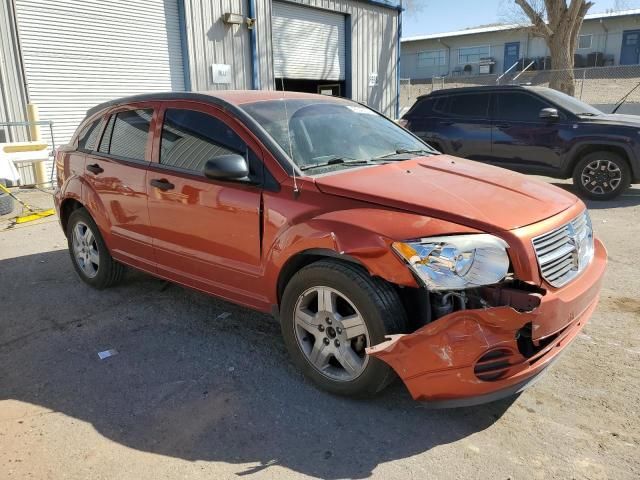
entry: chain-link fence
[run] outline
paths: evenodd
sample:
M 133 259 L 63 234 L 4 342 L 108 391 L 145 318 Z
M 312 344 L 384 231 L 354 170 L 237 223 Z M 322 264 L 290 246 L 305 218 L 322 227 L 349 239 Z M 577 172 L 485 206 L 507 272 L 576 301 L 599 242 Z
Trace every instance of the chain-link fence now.
M 574 96 L 600 109 L 608 114 L 624 96 L 632 92 L 617 113 L 627 113 L 640 114 L 640 87 L 633 91 L 640 83 L 640 65 L 629 66 L 607 66 L 588 68 L 579 68 L 573 69 L 573 73 L 575 89 Z M 529 85 L 549 87 L 553 87 L 555 81 L 567 78 L 571 71 L 563 70 L 535 70 L 531 70 L 511 72 L 505 75 L 490 74 L 484 75 L 464 75 L 440 77 L 435 77 L 425 80 L 413 80 L 405 78 L 401 80 L 401 108 L 405 109 L 413 104 L 418 96 L 430 93 L 435 90 L 476 86 L 503 85 Z

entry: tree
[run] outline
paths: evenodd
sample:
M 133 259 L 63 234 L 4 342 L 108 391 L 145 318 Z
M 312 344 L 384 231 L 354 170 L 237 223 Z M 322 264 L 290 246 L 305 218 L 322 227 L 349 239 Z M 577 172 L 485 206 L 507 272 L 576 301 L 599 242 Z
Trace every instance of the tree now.
M 515 2 L 522 10 L 532 24 L 531 28 L 534 34 L 545 39 L 550 52 L 552 68 L 559 71 L 554 74 L 550 82 L 550 87 L 571 95 L 575 94 L 575 79 L 573 70 L 574 64 L 574 54 L 576 50 L 579 33 L 585 16 L 588 10 L 593 6 L 593 2 L 584 0 L 515 0 Z

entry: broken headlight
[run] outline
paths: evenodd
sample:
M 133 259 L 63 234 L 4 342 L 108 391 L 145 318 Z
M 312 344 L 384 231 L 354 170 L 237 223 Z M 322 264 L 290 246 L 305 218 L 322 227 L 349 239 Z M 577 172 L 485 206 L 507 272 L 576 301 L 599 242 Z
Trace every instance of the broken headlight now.
M 497 283 L 504 279 L 509 269 L 509 258 L 506 251 L 508 244 L 503 240 L 490 234 L 474 234 L 468 235 L 434 237 L 406 242 L 393 242 L 392 247 L 407 263 L 411 269 L 429 290 L 459 290 Z

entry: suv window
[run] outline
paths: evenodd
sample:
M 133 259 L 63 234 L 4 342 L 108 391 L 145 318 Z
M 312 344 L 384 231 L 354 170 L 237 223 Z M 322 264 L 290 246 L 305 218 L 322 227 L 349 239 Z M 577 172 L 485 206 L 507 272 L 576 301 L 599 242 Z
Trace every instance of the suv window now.
M 435 102 L 433 98 L 425 98 L 418 101 L 409 114 L 410 117 L 419 117 L 428 116 L 432 113 L 433 107 Z
M 160 164 L 195 172 L 202 173 L 206 162 L 217 156 L 233 153 L 245 155 L 247 147 L 243 140 L 221 120 L 202 112 L 180 109 L 166 109 L 163 127 L 160 154 Z
M 489 101 L 490 95 L 486 93 L 454 95 L 450 98 L 449 108 L 449 114 L 453 116 L 472 118 L 488 118 L 488 113 Z
M 99 146 L 99 152 L 135 160 L 144 161 L 146 146 L 148 138 L 151 117 L 153 113 L 153 109 L 140 109 L 120 112 L 111 116 L 108 123 Z
M 87 125 L 78 136 L 78 150 L 83 151 L 92 151 L 96 149 L 96 144 L 99 132 L 100 132 L 102 124 L 102 118 L 100 118 Z
M 530 94 L 519 92 L 501 92 L 496 95 L 496 109 L 495 120 L 506 121 L 537 122 L 540 121 L 539 114 L 542 109 L 552 107 L 552 105 Z

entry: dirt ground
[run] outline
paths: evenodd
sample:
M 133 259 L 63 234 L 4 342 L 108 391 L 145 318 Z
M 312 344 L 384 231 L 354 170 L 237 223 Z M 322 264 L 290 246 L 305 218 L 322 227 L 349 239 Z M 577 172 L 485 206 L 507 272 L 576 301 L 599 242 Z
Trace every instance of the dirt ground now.
M 135 272 L 129 273 L 123 285 L 99 293 L 76 279 L 66 249 L 66 242 L 55 217 L 9 229 L 7 220 L 0 221 L 0 479 L 176 479 L 277 478 L 492 479 L 640 479 L 640 281 L 638 251 L 640 244 L 640 185 L 615 202 L 589 204 L 596 232 L 609 249 L 610 260 L 600 306 L 581 336 L 538 384 L 514 399 L 472 408 L 433 411 L 412 400 L 399 381 L 373 400 L 359 401 L 335 397 L 315 389 L 294 369 L 288 359 L 276 324 L 271 318 Z M 35 204 L 48 205 L 51 199 L 38 192 L 20 194 Z M 100 361 L 97 353 L 114 348 L 118 354 Z

